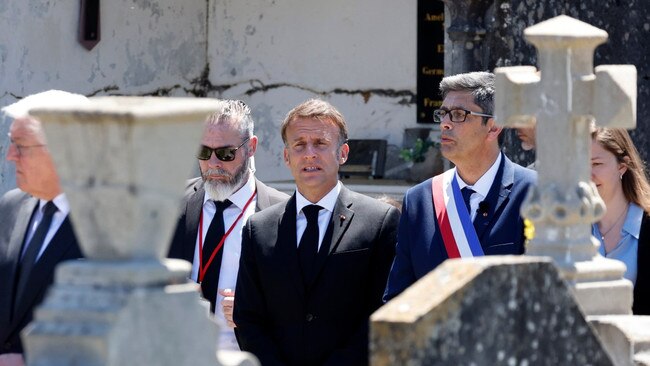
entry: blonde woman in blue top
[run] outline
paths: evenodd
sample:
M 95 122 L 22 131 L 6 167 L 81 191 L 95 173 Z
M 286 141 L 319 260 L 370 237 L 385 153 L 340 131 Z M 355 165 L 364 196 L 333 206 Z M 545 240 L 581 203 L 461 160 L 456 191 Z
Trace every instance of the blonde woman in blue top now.
M 624 276 L 634 284 L 634 301 L 633 310 L 634 314 L 650 314 L 650 269 L 648 265 L 650 258 L 650 197 L 650 186 L 639 154 L 626 130 L 613 128 L 594 128 L 592 132 L 591 159 L 591 179 L 595 184 L 607 208 L 606 212 L 602 219 L 593 225 L 592 234 L 601 241 L 600 252 L 604 257 L 620 260 L 626 264 L 627 270 Z

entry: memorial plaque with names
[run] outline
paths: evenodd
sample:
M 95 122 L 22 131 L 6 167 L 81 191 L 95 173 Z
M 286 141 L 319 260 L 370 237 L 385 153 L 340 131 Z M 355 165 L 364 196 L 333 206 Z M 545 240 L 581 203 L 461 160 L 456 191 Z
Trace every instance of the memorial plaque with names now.
M 417 64 L 417 123 L 433 123 L 433 110 L 437 109 L 442 103 L 442 99 L 439 94 L 439 84 L 444 76 L 444 2 L 436 0 L 418 0 Z

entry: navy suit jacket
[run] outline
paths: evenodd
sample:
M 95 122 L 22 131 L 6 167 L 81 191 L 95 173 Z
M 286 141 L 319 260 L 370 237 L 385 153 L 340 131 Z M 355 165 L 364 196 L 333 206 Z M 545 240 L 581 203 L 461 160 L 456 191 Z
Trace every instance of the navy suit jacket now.
M 396 296 L 419 279 L 424 276 L 448 258 L 436 218 L 432 198 L 432 179 L 429 179 L 408 190 L 404 198 L 398 236 L 396 255 L 389 277 L 384 297 L 386 301 Z M 474 226 L 485 255 L 523 254 L 524 248 L 523 220 L 520 215 L 520 208 L 530 185 L 536 181 L 536 172 L 513 163 L 504 154 L 493 183 L 484 202 L 482 211 L 476 215 Z
M 276 205 L 252 216 L 244 228 L 242 242 L 242 253 L 235 297 L 234 318 L 241 349 L 255 354 L 263 365 L 368 365 L 368 334 L 370 314 L 382 305 L 382 295 L 394 253 L 399 213 L 394 207 L 342 187 L 314 266 L 314 276 L 308 286 L 304 286 L 299 262 L 296 233 L 296 202 L 295 195 L 285 204 Z
M 20 331 L 32 321 L 34 308 L 42 302 L 47 290 L 54 280 L 54 272 L 56 265 L 66 260 L 81 258 L 82 255 L 75 236 L 69 217 L 66 217 L 41 256 L 35 264 L 25 285 L 22 297 L 16 301 L 12 316 L 12 308 L 17 291 L 14 291 L 16 272 L 25 236 L 32 216 L 38 206 L 39 200 L 17 189 L 6 193 L 0 200 L 0 353 L 23 353 L 23 347 L 19 337 Z

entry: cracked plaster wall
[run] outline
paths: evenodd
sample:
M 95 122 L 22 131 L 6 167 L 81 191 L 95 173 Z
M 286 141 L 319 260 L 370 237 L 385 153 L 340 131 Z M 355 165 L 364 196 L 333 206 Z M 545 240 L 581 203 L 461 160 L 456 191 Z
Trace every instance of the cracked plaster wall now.
M 184 96 L 192 93 L 205 70 L 207 39 L 206 17 L 207 1 L 143 0 L 121 0 L 101 1 L 101 42 L 89 52 L 79 44 L 76 37 L 79 12 L 79 1 L 29 0 L 20 1 L 0 0 L 0 106 L 8 105 L 27 95 L 49 89 L 60 89 L 87 95 L 125 94 L 132 95 L 173 95 Z M 10 122 L 9 118 L 0 118 L 0 151 L 2 158 L 0 165 L 0 193 L 14 187 L 14 167 L 4 159 L 8 141 L 6 137 Z
M 242 99 L 252 107 L 260 142 L 257 158 L 258 176 L 264 180 L 291 179 L 281 160 L 282 143 L 278 130 L 286 111 L 308 98 L 320 97 L 330 101 L 341 110 L 348 120 L 351 138 L 386 138 L 392 145 L 400 145 L 404 127 L 415 127 L 416 53 L 416 2 L 403 3 L 386 0 L 330 1 L 252 0 L 124 0 L 102 1 L 102 41 L 91 51 L 87 51 L 76 42 L 78 1 L 58 2 L 50 0 L 0 1 L 0 107 L 28 94 L 56 87 L 88 95 L 107 94 L 201 96 Z M 596 63 L 634 63 L 639 71 L 639 127 L 632 133 L 647 159 L 647 108 L 648 78 L 644 38 L 648 35 L 647 21 L 631 22 L 630 17 L 649 11 L 639 0 L 628 2 L 607 0 L 603 9 L 594 0 L 574 8 L 565 0 L 498 0 L 489 31 L 487 67 L 511 64 L 534 64 L 534 51 L 520 37 L 525 27 L 563 11 L 610 31 L 610 42 L 597 50 Z M 14 186 L 12 165 L 4 161 L 9 121 L 0 119 L 0 193 Z M 614 20 L 621 16 L 626 20 L 620 24 Z M 506 144 L 517 145 L 516 138 Z
M 5 106 L 24 96 L 47 89 L 56 88 L 88 95 L 146 95 L 201 96 L 242 99 L 252 107 L 260 143 L 256 156 L 258 175 L 263 180 L 282 180 L 292 178 L 281 160 L 282 144 L 278 128 L 284 116 L 294 106 L 311 97 L 325 98 L 340 109 L 349 122 L 350 138 L 386 138 L 390 144 L 401 145 L 404 127 L 415 127 L 416 53 L 416 2 L 405 4 L 387 0 L 334 1 L 251 0 L 117 0 L 101 2 L 102 41 L 92 50 L 88 52 L 76 42 L 78 1 L 31 0 L 19 1 L 0 0 L 0 106 Z M 13 187 L 13 164 L 7 165 L 3 158 L 0 168 L 0 193 Z M 6 133 L 10 121 L 6 118 L 0 126 L 0 154 L 6 147 Z
M 416 57 L 416 2 L 405 3 L 386 0 L 361 0 L 352 2 L 343 0 L 321 1 L 310 0 L 302 1 L 279 0 L 265 1 L 218 0 L 211 3 L 210 12 L 212 21 L 209 30 L 210 81 L 213 85 L 213 96 L 242 99 L 249 104 L 257 121 L 256 133 L 260 139 L 260 145 L 256 154 L 257 174 L 264 181 L 292 179 L 281 158 L 283 147 L 279 129 L 282 120 L 290 109 L 309 98 L 318 97 L 329 101 L 341 111 L 348 121 L 350 138 L 372 138 L 387 139 L 390 144 L 401 145 L 404 127 L 415 127 Z

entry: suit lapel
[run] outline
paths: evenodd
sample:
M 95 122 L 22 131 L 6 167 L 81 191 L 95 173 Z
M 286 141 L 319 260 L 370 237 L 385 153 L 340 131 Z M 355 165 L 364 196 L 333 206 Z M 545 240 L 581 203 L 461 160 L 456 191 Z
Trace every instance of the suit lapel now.
M 189 198 L 187 204 L 185 225 L 186 223 L 186 228 L 185 233 L 186 233 L 184 249 L 183 250 L 184 259 L 192 263 L 194 259 L 199 222 L 201 217 L 204 197 L 204 193 L 205 193 L 202 180 L 198 181 L 194 188 L 195 192 Z
M 19 262 L 23 245 L 31 218 L 38 204 L 38 199 L 34 198 L 29 198 L 20 208 L 17 215 L 16 223 L 12 232 L 7 255 L 12 258 L 16 258 L 15 264 Z M 15 273 L 15 266 L 14 271 Z
M 511 192 L 514 180 L 514 171 L 512 164 L 505 155 L 502 154 L 502 159 L 498 170 L 491 188 L 485 200 L 487 209 L 487 212 L 478 213 L 474 221 L 474 226 L 476 229 L 479 240 L 481 240 L 487 228 L 490 227 L 490 223 L 494 222 L 498 218 L 496 214 L 506 202 Z
M 278 235 L 276 248 L 279 252 L 279 258 L 285 259 L 285 266 L 289 272 L 289 276 L 294 284 L 299 294 L 299 298 L 304 298 L 304 288 L 298 255 L 296 232 L 296 198 L 294 194 L 287 203 L 284 213 L 280 219 L 278 227 Z
M 2 320 L 3 323 L 8 324 L 12 316 L 10 311 L 16 302 L 15 296 L 18 295 L 15 286 L 17 265 L 19 263 L 24 239 L 26 235 L 29 223 L 38 203 L 37 199 L 31 197 L 18 207 L 16 221 L 12 230 L 6 253 L 6 258 L 10 259 L 11 265 L 6 268 L 6 272 L 2 273 L 3 279 L 6 283 L 9 295 L 0 300 L 0 304 L 4 310 L 0 312 L 5 319 Z M 17 318 L 14 315 L 13 319 Z
M 345 232 L 348 228 L 352 220 L 354 213 L 350 208 L 352 205 L 347 188 L 342 187 L 336 203 L 325 235 L 317 256 L 314 266 L 312 281 L 310 283 L 310 287 L 314 284 L 329 257 L 339 245 Z
M 17 298 L 17 306 L 14 320 L 20 320 L 24 315 L 24 309 L 32 309 L 32 305 L 38 295 L 44 291 L 49 282 L 48 277 L 54 274 L 54 268 L 66 254 L 73 245 L 76 245 L 76 241 L 68 215 L 64 220 L 61 225 L 40 257 L 35 264 L 26 282 L 21 298 Z
M 333 226 L 331 243 L 327 243 L 329 248 L 326 247 L 327 251 L 322 251 L 328 255 L 330 255 L 339 245 L 343 235 L 348 228 L 354 215 L 354 211 L 351 210 L 352 202 L 349 196 L 348 188 L 342 187 L 330 221 L 330 225 Z
M 261 182 L 255 178 L 255 182 L 257 195 L 256 200 L 256 207 L 255 211 L 258 212 L 265 208 L 269 207 L 270 205 L 270 200 L 266 190 L 266 186 Z

